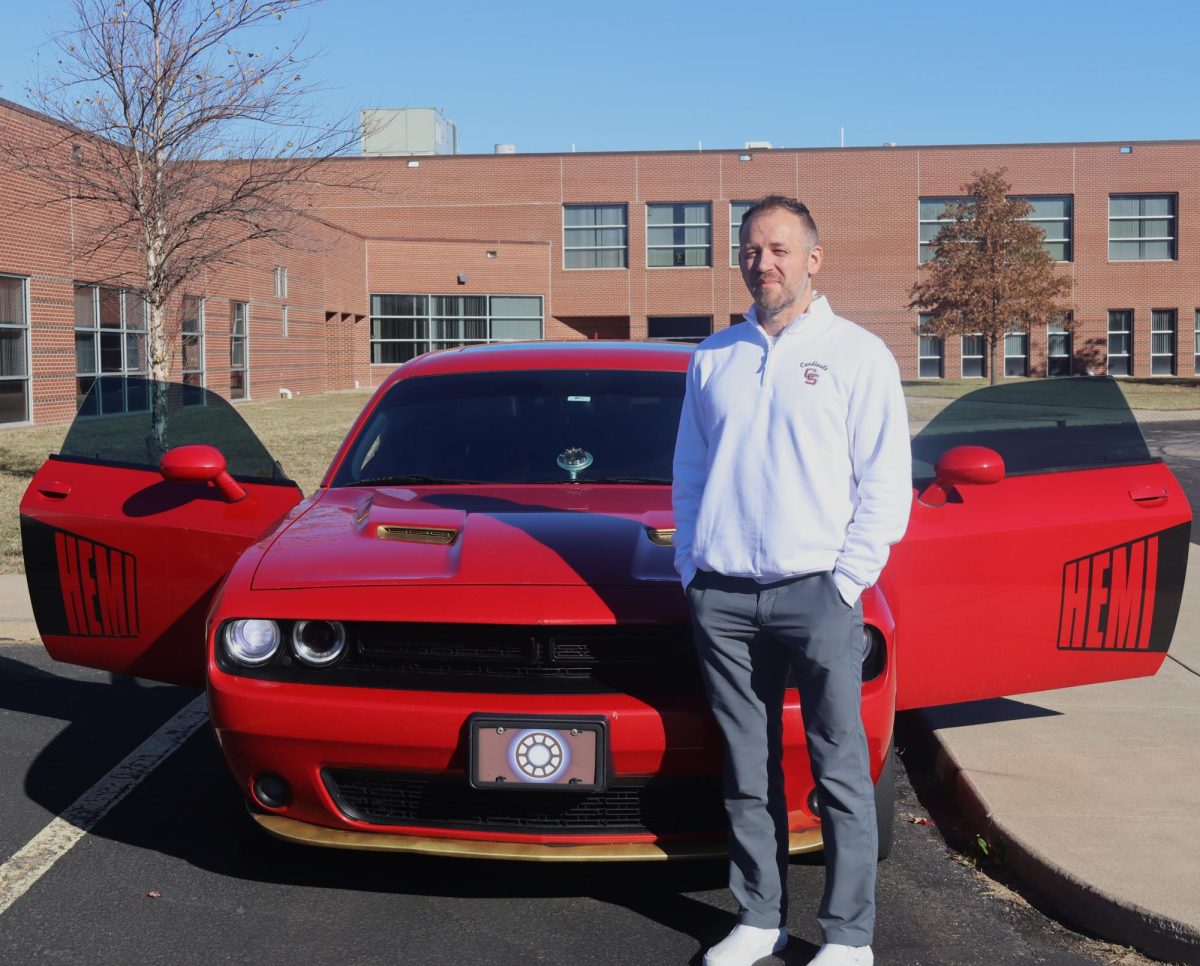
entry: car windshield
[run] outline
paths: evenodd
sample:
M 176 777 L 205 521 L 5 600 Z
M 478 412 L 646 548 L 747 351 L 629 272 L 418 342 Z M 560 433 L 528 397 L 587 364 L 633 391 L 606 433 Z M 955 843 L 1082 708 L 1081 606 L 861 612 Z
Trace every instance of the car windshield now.
M 934 466 L 944 453 L 955 446 L 969 444 L 989 447 L 1002 455 L 1008 475 L 1044 473 L 1151 462 L 1152 458 L 1136 421 L 1116 381 L 1105 377 L 1079 377 L 1056 379 L 1034 379 L 979 389 L 955 400 L 914 437 L 912 444 L 914 482 L 920 487 L 934 479 Z
M 673 449 L 685 386 L 684 372 L 604 370 L 541 370 L 509 372 L 486 372 L 409 378 L 398 382 L 379 403 L 354 441 L 332 484 L 336 486 L 438 483 L 619 483 L 670 484 Z

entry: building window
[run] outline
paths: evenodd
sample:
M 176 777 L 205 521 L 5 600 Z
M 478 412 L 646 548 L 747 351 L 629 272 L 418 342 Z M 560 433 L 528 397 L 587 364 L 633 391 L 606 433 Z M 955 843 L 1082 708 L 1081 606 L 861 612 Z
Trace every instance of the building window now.
M 962 197 L 930 197 L 919 199 L 919 264 L 925 264 L 934 257 L 934 241 L 942 225 L 952 220 L 944 216 L 947 204 L 969 201 Z
M 623 204 L 604 205 L 563 205 L 563 219 L 564 268 L 571 269 L 627 268 L 628 235 L 627 230 L 627 206 Z
M 1072 371 L 1072 357 L 1073 353 L 1072 332 L 1061 323 L 1049 323 L 1047 341 L 1047 376 L 1070 376 Z
M 203 300 L 199 297 L 184 295 L 181 302 L 182 316 L 181 324 L 183 384 L 202 387 L 205 383 L 204 374 L 204 309 Z
M 932 317 L 929 313 L 920 313 L 918 320 L 918 378 L 935 378 L 940 379 L 944 377 L 944 339 L 940 336 L 923 332 Z
M 287 267 L 277 266 L 274 270 L 274 294 L 276 298 L 286 299 L 288 295 L 288 288 Z
M 76 285 L 74 298 L 77 405 L 81 405 L 99 375 L 141 375 L 147 372 L 146 336 L 149 309 L 139 292 L 92 285 Z M 115 391 L 99 400 L 95 412 L 117 412 L 144 409 L 145 399 L 129 400 Z M 116 381 L 113 386 L 122 386 L 122 381 Z
M 1006 377 L 1019 377 L 1028 375 L 1029 336 L 1027 332 L 1009 332 L 1004 335 L 1004 369 Z
M 287 338 L 289 335 L 289 314 L 287 305 L 282 305 L 280 309 L 280 333 L 282 338 Z
M 1194 349 L 1195 347 L 1194 370 L 1195 374 L 1200 375 L 1200 308 L 1195 311 Z
M 230 313 L 230 399 L 239 400 L 248 398 L 248 312 L 249 304 L 245 302 L 232 302 Z
M 0 276 L 0 423 L 24 422 L 30 419 L 30 398 L 27 279 L 13 276 Z
M 1156 309 L 1151 311 L 1151 375 L 1174 375 L 1176 370 L 1175 365 L 1176 333 L 1176 311 L 1172 309 L 1164 310 Z
M 711 207 L 709 203 L 647 204 L 647 267 L 706 267 L 711 265 Z
M 740 230 L 743 217 L 756 202 L 750 201 L 730 201 L 730 267 L 740 266 Z
M 694 343 L 698 343 L 712 334 L 712 316 L 660 316 L 647 318 L 648 338 L 654 340 Z
M 539 340 L 543 337 L 543 301 L 541 296 L 478 295 L 372 294 L 371 299 L 371 364 L 400 364 L 430 350 L 482 343 Z
M 962 335 L 961 354 L 961 369 L 963 378 L 982 378 L 986 376 L 986 350 L 985 339 L 981 333 Z
M 1031 203 L 1035 209 L 1025 218 L 1043 230 L 1045 236 L 1043 247 L 1054 260 L 1060 262 L 1070 262 L 1073 258 L 1072 244 L 1073 234 L 1073 197 L 1069 196 L 1026 196 L 1022 199 Z
M 1176 258 L 1177 223 L 1176 218 L 1176 196 L 1172 194 L 1155 195 L 1112 195 L 1109 199 L 1109 260 L 1171 260 Z
M 1109 375 L 1130 375 L 1132 371 L 1132 352 L 1133 310 L 1109 310 L 1108 315 L 1108 342 L 1107 351 L 1108 355 L 1107 370 Z

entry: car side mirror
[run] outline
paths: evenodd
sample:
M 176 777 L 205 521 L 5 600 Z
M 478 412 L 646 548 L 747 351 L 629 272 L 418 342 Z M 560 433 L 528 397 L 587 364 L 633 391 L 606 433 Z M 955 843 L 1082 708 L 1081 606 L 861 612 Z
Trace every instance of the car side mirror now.
M 960 484 L 987 485 L 999 482 L 1005 475 L 1004 459 L 995 451 L 984 446 L 964 445 L 949 449 L 938 461 L 935 467 L 935 479 L 917 498 L 922 505 L 933 507 L 942 507 Z
M 246 497 L 246 492 L 228 472 L 225 457 L 214 447 L 203 444 L 178 446 L 165 453 L 160 462 L 160 472 L 164 479 L 171 482 L 193 482 L 212 483 L 226 501 L 232 503 L 240 501 Z

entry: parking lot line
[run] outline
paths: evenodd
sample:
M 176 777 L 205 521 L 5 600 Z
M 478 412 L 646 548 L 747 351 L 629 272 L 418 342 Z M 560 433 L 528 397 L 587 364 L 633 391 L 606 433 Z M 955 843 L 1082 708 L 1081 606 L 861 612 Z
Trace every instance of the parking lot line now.
M 0 867 L 0 916 L 34 884 L 117 804 L 208 720 L 207 698 L 202 693 L 167 721 Z

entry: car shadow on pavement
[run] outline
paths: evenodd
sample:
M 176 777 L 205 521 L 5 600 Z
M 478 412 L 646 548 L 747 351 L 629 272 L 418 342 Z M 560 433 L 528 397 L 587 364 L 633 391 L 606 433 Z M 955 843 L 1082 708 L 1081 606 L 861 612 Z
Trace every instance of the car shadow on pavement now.
M 959 704 L 944 705 L 923 709 L 922 713 L 938 729 L 962 727 L 984 724 L 1059 716 L 1061 712 L 1009 698 L 995 698 Z

